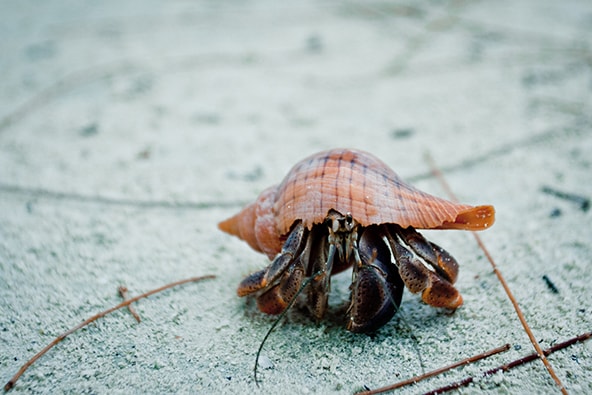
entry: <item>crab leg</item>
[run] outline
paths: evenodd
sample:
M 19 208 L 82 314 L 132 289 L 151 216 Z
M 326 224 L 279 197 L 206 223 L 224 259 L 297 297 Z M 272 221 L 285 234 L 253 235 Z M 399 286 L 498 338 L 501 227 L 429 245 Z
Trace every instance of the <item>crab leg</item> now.
M 462 297 L 458 291 L 452 284 L 452 278 L 448 274 L 451 270 L 447 271 L 440 267 L 438 258 L 438 254 L 441 254 L 442 249 L 433 252 L 437 259 L 432 260 L 428 260 L 419 253 L 415 256 L 405 244 L 406 238 L 404 233 L 399 226 L 391 226 L 390 231 L 387 237 L 389 241 L 396 261 L 399 268 L 399 273 L 408 289 L 413 293 L 422 293 L 422 298 L 424 302 L 435 307 L 441 307 L 454 309 L 459 307 L 463 302 Z M 417 243 L 416 247 L 427 257 L 431 258 L 428 253 L 428 248 L 432 248 L 430 243 L 425 240 L 425 244 Z M 409 239 L 414 243 L 421 240 L 414 235 L 418 234 L 415 231 Z M 442 258 L 445 263 L 447 256 L 451 259 L 450 255 L 446 253 Z M 456 272 L 453 277 L 456 278 Z
M 319 320 L 323 317 L 328 305 L 328 297 L 330 289 L 330 277 L 332 272 L 334 260 L 339 258 L 339 254 L 338 247 L 330 236 L 328 237 L 323 234 L 315 238 L 317 242 L 312 245 L 309 258 L 309 271 L 308 275 L 312 277 L 308 289 L 308 306 L 309 310 L 314 317 Z M 316 229 L 319 233 L 323 233 L 320 227 Z
M 246 277 L 239 285 L 237 292 L 238 296 L 245 296 L 257 292 L 262 292 L 257 298 L 257 303 L 260 310 L 269 314 L 279 314 L 284 310 L 296 293 L 302 282 L 305 274 L 305 267 L 301 256 L 305 246 L 309 244 L 309 240 L 308 233 L 302 224 L 298 223 L 290 234 L 281 251 L 269 266 Z
M 382 228 L 371 227 L 363 230 L 359 242 L 359 247 L 356 251 L 356 261 L 354 268 L 351 289 L 351 300 L 347 315 L 348 319 L 346 326 L 349 331 L 356 332 L 368 332 L 376 330 L 390 320 L 400 306 L 404 285 L 396 267 L 392 262 L 390 249 L 384 240 Z
M 305 269 L 301 259 L 298 257 L 283 275 L 278 283 L 274 285 L 257 297 L 257 305 L 260 311 L 270 314 L 280 314 L 285 310 L 297 293 L 303 281 L 305 274 Z
M 409 247 L 426 262 L 432 266 L 438 273 L 452 283 L 456 281 L 458 274 L 459 266 L 457 262 L 447 251 L 435 244 L 427 240 L 419 233 L 415 229 L 411 227 L 404 229 L 398 227 L 399 229 L 398 233 Z

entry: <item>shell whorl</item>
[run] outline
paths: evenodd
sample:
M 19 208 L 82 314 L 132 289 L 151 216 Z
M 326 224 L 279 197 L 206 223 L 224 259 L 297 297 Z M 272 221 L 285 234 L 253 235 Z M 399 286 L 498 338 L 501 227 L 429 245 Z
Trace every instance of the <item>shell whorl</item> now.
M 378 158 L 363 151 L 347 149 L 334 149 L 312 155 L 297 163 L 289 172 L 280 185 L 265 189 L 255 202 L 245 207 L 241 212 L 219 224 L 219 228 L 246 241 L 253 249 L 265 253 L 271 258 L 281 251 L 282 237 L 288 233 L 295 221 L 300 220 L 309 229 L 315 224 L 323 222 L 331 208 L 343 214 L 349 213 L 363 226 L 387 223 L 397 224 L 404 228 L 437 229 L 484 230 L 495 222 L 495 209 L 491 206 L 473 206 L 455 203 L 426 193 L 406 183 L 392 170 Z
M 235 215 L 218 224 L 219 229 L 225 232 L 238 237 L 248 243 L 250 247 L 257 251 L 265 253 L 271 260 L 281 249 L 281 245 L 280 235 L 277 230 L 273 207 L 276 196 L 277 186 L 273 186 L 263 191 L 259 196 L 256 201 L 248 205 Z
M 322 222 L 331 208 L 341 213 L 350 213 L 363 226 L 386 223 L 395 223 L 405 228 L 410 226 L 421 229 L 451 229 L 482 230 L 494 223 L 494 210 L 492 206 L 473 206 L 454 203 L 419 190 L 405 182 L 381 160 L 364 151 L 348 149 L 334 149 L 309 156 L 295 165 L 290 171 L 278 188 L 274 209 L 279 233 L 283 234 L 288 231 L 296 219 L 302 219 L 305 226 L 309 228 L 314 224 Z

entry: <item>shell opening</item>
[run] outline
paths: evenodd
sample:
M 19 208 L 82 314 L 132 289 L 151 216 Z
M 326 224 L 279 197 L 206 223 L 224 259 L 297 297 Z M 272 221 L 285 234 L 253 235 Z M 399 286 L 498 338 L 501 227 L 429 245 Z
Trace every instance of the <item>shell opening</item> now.
M 484 205 L 482 206 L 472 207 L 459 213 L 454 222 L 445 222 L 436 228 L 440 229 L 452 229 L 478 231 L 484 230 L 490 227 L 495 221 L 495 210 L 493 206 L 489 205 Z

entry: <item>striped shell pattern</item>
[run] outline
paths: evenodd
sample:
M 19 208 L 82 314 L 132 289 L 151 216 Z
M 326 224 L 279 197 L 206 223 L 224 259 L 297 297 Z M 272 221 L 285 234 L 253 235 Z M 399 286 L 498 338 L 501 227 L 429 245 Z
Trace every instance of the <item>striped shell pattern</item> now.
M 219 228 L 244 240 L 254 249 L 265 253 L 271 258 L 280 252 L 283 240 L 298 219 L 309 229 L 315 224 L 323 222 L 331 208 L 343 214 L 348 213 L 362 226 L 387 223 L 397 224 L 403 228 L 412 227 L 419 229 L 447 229 L 484 230 L 494 223 L 494 208 L 490 206 L 473 206 L 454 203 L 419 190 L 405 182 L 381 160 L 364 151 L 349 149 L 334 149 L 312 155 L 295 164 L 281 183 L 262 192 L 258 199 L 234 216 L 220 223 Z

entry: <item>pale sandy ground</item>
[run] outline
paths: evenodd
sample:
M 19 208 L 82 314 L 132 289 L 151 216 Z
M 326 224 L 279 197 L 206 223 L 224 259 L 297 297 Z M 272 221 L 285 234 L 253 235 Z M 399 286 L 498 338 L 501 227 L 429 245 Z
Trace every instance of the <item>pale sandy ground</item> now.
M 0 4 L 0 378 L 7 381 L 24 362 L 58 334 L 100 310 L 118 304 L 117 286 L 124 283 L 134 295 L 171 281 L 202 274 L 217 274 L 216 280 L 184 286 L 137 303 L 140 325 L 126 311 L 118 312 L 71 336 L 39 361 L 21 379 L 12 393 L 348 393 L 389 384 L 510 342 L 511 351 L 400 391 L 407 394 L 427 391 L 531 353 L 533 349 L 495 275 L 469 233 L 426 231 L 429 238 L 446 247 L 462 263 L 458 285 L 466 304 L 452 315 L 422 304 L 416 295 L 405 294 L 401 314 L 373 336 L 350 334 L 342 328 L 342 309 L 348 297 L 348 273 L 334 279 L 331 314 L 320 325 L 294 309 L 271 336 L 263 351 L 262 387 L 256 388 L 252 374 L 255 351 L 273 320 L 235 296 L 236 285 L 244 275 L 265 265 L 266 258 L 216 229 L 217 222 L 232 214 L 267 186 L 279 182 L 292 164 L 310 153 L 339 145 L 371 151 L 420 188 L 442 196 L 445 192 L 431 175 L 423 154 L 430 152 L 463 202 L 495 204 L 499 216 L 495 227 L 481 234 L 508 282 L 543 348 L 592 329 L 591 214 L 573 202 L 541 192 L 543 186 L 592 198 L 592 4 L 588 1 L 391 2 L 307 1 L 280 3 L 269 1 L 4 1 Z M 462 393 L 558 393 L 557 389 L 540 361 L 474 383 Z M 570 393 L 592 393 L 592 341 L 552 354 L 550 362 Z M 560 292 L 553 293 L 541 276 L 546 275 Z

